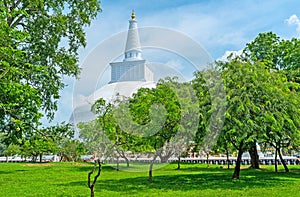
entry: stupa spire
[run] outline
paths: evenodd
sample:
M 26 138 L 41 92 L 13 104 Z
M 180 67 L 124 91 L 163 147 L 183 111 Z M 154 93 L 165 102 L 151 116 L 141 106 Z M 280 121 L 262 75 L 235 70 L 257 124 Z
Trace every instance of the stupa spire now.
M 129 19 L 129 27 L 127 36 L 127 40 L 125 48 L 125 56 L 124 61 L 131 61 L 138 60 L 142 60 L 141 53 L 141 48 L 140 43 L 138 30 L 136 18 L 134 10 L 132 10 L 131 19 L 130 21 Z
M 134 20 L 135 20 L 135 14 L 133 9 L 132 12 L 131 19 Z
M 154 76 L 152 71 L 147 67 L 146 60 L 142 59 L 141 53 L 141 49 L 138 30 L 136 18 L 134 11 L 132 11 L 130 20 L 129 21 L 129 26 L 126 43 L 123 61 L 119 62 L 110 62 L 111 68 L 111 79 L 110 83 L 122 82 L 126 81 L 130 82 L 153 81 Z

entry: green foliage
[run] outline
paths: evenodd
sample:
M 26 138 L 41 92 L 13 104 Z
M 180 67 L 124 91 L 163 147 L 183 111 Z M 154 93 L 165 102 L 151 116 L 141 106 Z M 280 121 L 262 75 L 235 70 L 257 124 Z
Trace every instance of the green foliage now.
M 246 47 L 243 52 L 243 57 L 248 60 L 252 61 L 256 61 L 263 62 L 267 66 L 274 69 L 282 69 L 288 78 L 289 81 L 300 82 L 300 40 L 296 38 L 289 40 L 280 39 L 280 37 L 271 32 L 266 33 L 260 33 L 252 42 L 248 43 Z
M 4 134 L 2 133 L 0 133 L 0 155 L 4 155 L 4 150 L 7 149 L 7 145 L 4 143 L 3 142 Z
M 7 137 L 6 143 L 9 144 L 17 141 L 36 129 L 43 111 L 51 121 L 57 106 L 57 101 L 59 98 L 59 91 L 64 87 L 62 75 L 73 76 L 78 76 L 80 70 L 78 64 L 78 52 L 79 48 L 86 45 L 84 28 L 90 24 L 91 20 L 95 18 L 100 9 L 98 0 L 77 1 L 77 0 L 53 0 L 15 1 L 8 0 L 6 1 L 0 1 L 0 77 L 0 130 L 6 133 Z
M 287 132 L 287 130 L 292 131 L 299 132 L 299 95 L 295 92 L 290 90 L 288 86 L 292 85 L 287 81 L 285 76 L 279 71 L 269 69 L 261 63 L 250 64 L 236 61 L 224 63 L 218 64 L 223 71 L 222 74 L 224 78 L 224 83 L 226 87 L 228 101 L 228 105 L 226 115 L 224 131 L 232 136 L 227 139 L 233 142 L 239 142 L 239 140 L 245 140 L 246 143 L 258 139 L 262 140 L 264 135 L 266 132 L 267 122 L 272 122 L 273 125 L 267 129 L 275 130 L 281 133 Z
M 86 123 L 81 123 L 78 125 L 80 129 L 80 137 L 86 145 L 91 153 L 96 153 L 100 157 L 121 157 L 128 161 L 126 151 L 133 153 L 141 153 L 150 157 L 154 160 L 159 156 L 163 161 L 167 161 L 170 156 L 175 155 L 179 156 L 186 151 L 188 145 L 193 138 L 197 130 L 198 122 L 198 103 L 194 91 L 189 83 L 180 83 L 174 78 L 166 78 L 166 80 L 160 80 L 156 88 L 151 89 L 145 88 L 141 88 L 134 94 L 132 98 L 124 98 L 120 96 L 113 103 L 109 103 L 103 99 L 99 99 L 92 107 L 92 111 L 97 114 L 97 119 Z
M 114 153 L 114 147 L 118 136 L 116 131 L 118 128 L 112 113 L 113 108 L 112 104 L 105 101 L 105 100 L 101 98 L 95 102 L 92 106 L 91 111 L 98 115 L 97 119 L 89 122 L 77 124 L 80 130 L 79 138 L 80 137 L 90 153 L 95 155 L 100 158 L 103 157 L 107 157 Z
M 181 106 L 179 92 L 175 90 L 184 90 L 179 86 L 183 84 L 181 84 L 176 81 L 176 79 L 167 78 L 166 80 L 162 80 L 158 83 L 156 88 L 150 89 L 141 89 L 134 95 L 132 99 L 129 99 L 129 104 L 130 114 L 135 122 L 141 125 L 147 125 L 133 134 L 140 137 L 139 144 L 145 147 L 149 147 L 149 152 L 154 152 L 154 153 L 165 146 L 168 146 L 168 143 L 172 143 L 172 141 L 177 140 L 175 137 L 179 130 L 182 130 L 181 119 L 183 113 L 187 113 L 182 110 L 183 109 L 189 110 L 187 109 L 189 108 Z
M 32 133 L 27 138 L 23 138 L 23 140 L 17 140 L 18 144 L 11 144 L 7 146 L 3 146 L 4 152 L 10 151 L 11 148 L 18 147 L 18 152 L 14 154 L 19 154 L 25 157 L 32 157 L 35 162 L 37 157 L 46 154 L 57 154 L 61 156 L 69 154 L 64 150 L 66 142 L 67 141 L 74 137 L 74 130 L 71 124 L 62 123 L 55 126 L 51 126 L 46 128 L 41 129 Z M 6 139 L 4 135 L 5 134 L 1 134 L 3 139 Z M 2 140 L 1 138 L 0 136 L 0 140 Z
M 101 123 L 96 120 L 95 120 L 88 122 L 84 123 L 80 123 L 79 122 L 78 127 L 80 130 L 79 138 L 83 140 L 83 142 L 87 149 L 90 154 L 93 154 L 100 157 L 104 156 L 108 156 L 111 152 L 112 143 L 111 142 L 107 137 L 107 130 L 102 130 Z
M 295 91 L 299 91 L 299 85 L 293 82 L 298 82 L 299 66 L 299 49 L 300 43 L 299 39 L 284 40 L 279 38 L 276 34 L 270 32 L 266 33 L 260 33 L 255 40 L 249 43 L 244 50 L 242 55 L 235 59 L 229 58 L 229 62 L 218 62 L 218 65 L 221 70 L 224 80 L 228 102 L 228 108 L 226 111 L 226 121 L 224 131 L 230 131 L 233 135 L 239 136 L 250 141 L 256 138 L 262 141 L 267 133 L 269 134 L 272 129 L 271 135 L 291 144 L 291 140 L 287 140 L 288 136 L 294 139 L 298 139 L 299 131 L 299 114 L 298 110 L 299 106 L 299 97 Z M 283 139 L 283 132 L 287 134 L 286 139 Z M 230 141 L 238 142 L 237 137 Z M 238 134 L 239 130 L 242 133 Z
M 223 129 L 223 134 L 227 140 L 231 142 L 238 150 L 239 145 L 242 141 L 251 142 L 257 137 L 259 126 L 257 125 L 255 120 L 257 112 L 259 113 L 260 105 L 260 101 L 257 101 L 262 98 L 264 93 L 263 85 L 266 84 L 266 81 L 261 81 L 260 77 L 264 76 L 265 72 L 265 68 L 258 65 L 259 66 L 252 66 L 251 64 L 238 62 L 232 61 L 234 62 L 224 63 L 225 64 L 220 63 L 220 67 L 223 71 L 222 74 L 224 82 L 226 89 L 227 103 L 228 103 L 226 112 L 224 128 Z M 260 69 L 257 71 L 257 67 Z
M 16 155 L 21 153 L 20 146 L 14 144 L 10 144 L 7 148 L 7 149 L 3 151 L 4 155 L 7 156 L 11 156 Z
M 64 161 L 72 161 L 72 162 L 76 161 L 80 161 L 82 155 L 86 154 L 86 148 L 83 143 L 78 140 L 71 139 L 67 139 L 63 141 L 60 147 L 60 151 L 59 155 L 61 156 Z
M 192 81 L 192 86 L 196 93 L 198 101 L 199 119 L 199 124 L 195 139 L 195 145 L 194 150 L 203 150 L 209 152 L 215 145 L 220 135 L 223 125 L 227 102 L 222 78 L 221 77 L 221 72 L 212 65 L 211 67 L 204 71 L 199 71 L 195 73 L 195 77 Z
M 62 123 L 55 126 L 52 126 L 39 130 L 39 132 L 36 132 L 31 136 L 26 141 L 21 143 L 22 150 L 22 154 L 25 156 L 33 156 L 35 160 L 35 158 L 43 154 L 57 154 L 60 156 L 67 155 L 67 151 L 66 151 L 64 146 L 65 146 L 66 141 L 71 140 L 72 142 L 71 138 L 73 138 L 74 134 L 74 130 L 72 125 L 70 124 Z
M 82 144 L 72 139 L 74 136 L 74 128 L 72 124 L 67 123 L 63 123 L 48 127 L 43 129 L 38 133 L 39 139 L 43 139 L 45 144 L 48 146 L 48 151 L 46 148 L 47 153 L 57 154 L 62 157 L 66 157 L 71 158 L 72 162 L 78 159 L 80 154 L 84 154 L 84 150 L 81 151 Z M 76 149 L 77 145 L 80 148 Z M 31 137 L 29 141 L 33 139 Z M 72 148 L 69 147 L 71 146 Z M 72 155 L 77 155 L 75 156 Z

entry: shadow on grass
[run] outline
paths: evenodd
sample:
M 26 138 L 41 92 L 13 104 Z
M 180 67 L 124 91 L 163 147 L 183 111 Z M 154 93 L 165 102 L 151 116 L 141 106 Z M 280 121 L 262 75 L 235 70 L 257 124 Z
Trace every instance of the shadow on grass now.
M 154 171 L 153 182 L 148 182 L 146 174 L 142 177 L 122 178 L 118 180 L 115 179 L 101 180 L 101 175 L 97 182 L 96 189 L 98 191 L 107 191 L 136 194 L 141 192 L 146 193 L 151 189 L 155 189 L 163 191 L 171 190 L 176 191 L 203 190 L 210 189 L 214 190 L 219 189 L 224 189 L 237 190 L 253 188 L 262 188 L 275 187 L 279 185 L 284 185 L 292 183 L 299 179 L 300 173 L 280 173 L 266 172 L 259 170 L 249 169 L 241 171 L 241 179 L 236 181 L 231 181 L 232 170 L 218 170 L 212 172 L 211 169 L 204 169 L 205 171 L 199 169 L 199 174 L 180 174 L 176 175 L 172 174 L 168 175 L 158 175 L 156 176 Z M 83 181 L 79 181 L 77 182 L 73 182 L 66 184 L 69 186 L 77 186 L 87 184 Z M 186 171 L 187 169 L 182 170 Z
M 10 171 L 0 171 L 0 175 L 3 174 L 11 174 L 15 172 Z
M 76 166 L 76 168 L 74 168 L 74 170 L 82 172 L 86 172 L 87 173 L 91 171 L 93 169 L 94 165 L 92 162 L 91 165 L 80 166 Z M 103 171 L 116 171 L 116 169 L 110 166 L 103 166 L 101 167 Z
M 196 171 L 207 172 L 211 173 L 218 172 L 222 172 L 224 173 L 225 171 L 229 172 L 233 172 L 234 168 L 233 167 L 229 169 L 225 168 L 221 168 L 220 166 L 212 166 L 208 167 L 204 166 L 194 166 L 192 167 L 184 167 L 178 170 L 179 169 L 175 169 L 175 170 L 180 171 Z

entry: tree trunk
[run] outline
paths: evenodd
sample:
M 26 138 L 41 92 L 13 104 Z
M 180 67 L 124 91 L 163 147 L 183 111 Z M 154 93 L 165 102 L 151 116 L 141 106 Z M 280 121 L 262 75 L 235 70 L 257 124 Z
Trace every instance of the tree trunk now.
M 256 141 L 252 144 L 252 145 L 249 151 L 249 152 L 251 159 L 250 161 L 251 165 L 250 167 L 255 169 L 259 169 L 259 157 L 257 152 Z
M 209 153 L 206 153 L 207 168 L 208 166 L 209 168 Z
M 42 163 L 42 153 L 38 156 L 40 156 L 40 163 Z
M 239 179 L 240 171 L 241 160 L 243 152 L 242 147 L 243 147 L 243 143 L 242 141 L 239 147 L 237 160 L 234 172 L 232 178 L 233 179 Z
M 277 149 L 279 157 L 281 161 L 281 162 L 283 165 L 285 169 L 285 172 L 289 172 L 289 170 L 285 162 L 285 161 L 282 156 L 279 148 L 278 147 L 278 151 Z
M 152 176 L 153 162 L 155 161 L 151 161 L 149 171 L 149 177 L 148 178 L 149 182 L 152 182 Z
M 228 149 L 226 149 L 227 165 L 228 170 L 230 167 L 229 153 Z
M 123 150 L 120 151 L 122 152 L 118 151 L 118 148 L 117 151 L 121 157 L 125 159 L 127 167 L 128 169 L 130 167 L 129 160 L 126 156 Z
M 37 157 L 34 155 L 32 157 L 32 161 L 35 162 L 36 162 Z
M 119 157 L 117 157 L 117 171 L 119 171 Z
M 128 169 L 130 166 L 129 160 L 126 156 L 125 158 L 127 166 Z
M 99 159 L 96 161 L 95 162 L 94 167 L 88 174 L 88 186 L 90 189 L 91 195 L 89 196 L 94 197 L 94 187 L 99 176 L 100 176 L 101 170 L 101 163 Z M 94 172 L 97 166 L 97 162 L 98 164 L 98 172 L 96 176 L 95 176 L 92 185 L 91 182 L 91 176 Z
M 177 168 L 179 171 L 180 167 L 180 156 L 178 156 L 177 163 Z
M 170 156 L 171 155 L 167 154 L 165 155 L 159 155 L 159 157 L 161 161 L 161 163 L 166 163 L 168 160 Z
M 94 197 L 94 187 L 92 187 L 91 189 L 90 187 L 91 197 Z
M 130 167 L 129 160 L 126 156 L 124 152 L 123 150 L 121 155 L 123 159 L 124 158 L 126 162 L 127 168 L 129 168 Z
M 278 172 L 277 159 L 277 149 L 275 147 L 275 172 Z
M 154 157 L 152 161 L 151 159 L 149 170 L 149 177 L 148 178 L 149 182 L 152 182 L 152 173 L 154 161 L 155 161 L 158 155 L 154 155 Z

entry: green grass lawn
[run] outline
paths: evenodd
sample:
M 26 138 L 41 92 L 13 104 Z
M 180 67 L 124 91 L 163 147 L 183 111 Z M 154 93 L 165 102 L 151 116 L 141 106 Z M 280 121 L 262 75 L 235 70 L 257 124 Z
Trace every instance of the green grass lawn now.
M 262 170 L 247 169 L 244 165 L 241 174 L 241 179 L 237 181 L 232 181 L 231 176 L 234 169 L 223 169 L 216 165 L 211 165 L 208 169 L 206 165 L 196 164 L 182 164 L 182 170 L 176 170 L 177 164 L 172 164 L 163 166 L 153 172 L 153 182 L 148 182 L 147 177 L 147 172 L 142 170 L 147 166 L 133 164 L 129 171 L 125 170 L 117 171 L 110 166 L 104 165 L 102 169 L 101 175 L 97 182 L 95 189 L 95 196 L 199 196 L 266 196 L 270 197 L 275 196 L 300 196 L 300 166 L 289 166 L 292 172 L 288 173 L 280 172 L 277 173 L 273 172 L 274 166 L 261 166 Z M 87 186 L 87 174 L 93 166 L 92 164 L 82 163 L 44 163 L 40 164 L 26 163 L 0 163 L 0 196 L 65 196 L 89 196 L 89 189 Z M 126 169 L 126 167 L 122 166 L 120 167 Z

